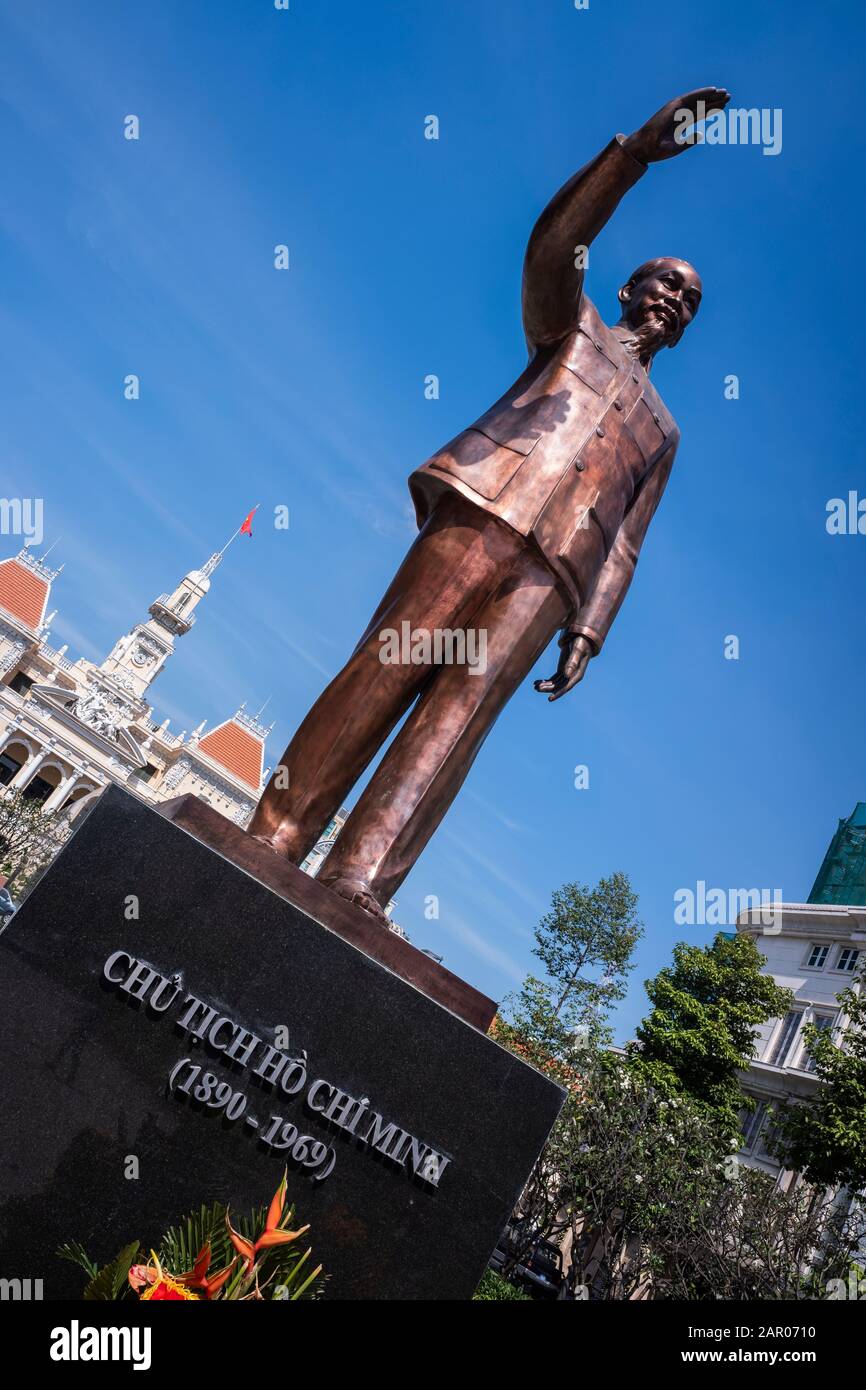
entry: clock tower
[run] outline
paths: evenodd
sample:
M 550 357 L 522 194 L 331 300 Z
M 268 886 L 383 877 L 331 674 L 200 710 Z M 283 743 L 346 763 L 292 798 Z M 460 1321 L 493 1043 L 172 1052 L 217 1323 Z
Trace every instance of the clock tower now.
M 160 672 L 174 649 L 175 639 L 189 632 L 195 621 L 194 610 L 209 591 L 211 576 L 222 558 L 224 550 L 212 555 L 202 568 L 188 572 L 171 594 L 161 594 L 149 607 L 150 619 L 135 625 L 131 631 L 119 639 L 99 668 L 116 683 L 139 699 Z

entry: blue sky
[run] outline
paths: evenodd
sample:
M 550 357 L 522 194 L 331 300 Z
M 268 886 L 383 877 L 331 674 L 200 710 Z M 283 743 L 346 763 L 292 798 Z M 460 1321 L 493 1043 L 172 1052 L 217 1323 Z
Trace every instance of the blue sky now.
M 865 536 L 828 536 L 827 500 L 865 489 L 859 287 L 863 215 L 860 5 L 756 2 L 665 8 L 651 24 L 646 4 L 563 0 L 295 1 L 282 13 L 269 1 L 0 4 L 4 195 L 0 205 L 3 494 L 44 497 L 47 540 L 59 535 L 54 640 L 98 661 L 155 597 L 222 543 L 256 501 L 263 503 L 253 540 L 233 544 L 194 627 L 152 690 L 156 711 L 178 730 L 271 700 L 270 762 L 353 645 L 414 533 L 405 477 L 501 394 L 525 365 L 518 301 L 522 253 L 535 216 L 560 184 L 618 131 L 630 132 L 668 98 L 705 83 L 728 86 L 738 107 L 782 108 L 783 150 L 769 158 L 756 146 L 701 147 L 649 170 L 593 248 L 587 291 L 610 321 L 618 285 L 645 258 L 667 253 L 693 260 L 705 280 L 702 312 L 678 349 L 657 361 L 653 377 L 683 431 L 676 466 L 627 601 L 603 654 L 575 693 L 550 706 L 526 684 L 495 727 L 449 817 L 398 895 L 398 920 L 465 978 L 499 998 L 531 967 L 532 929 L 558 883 L 626 870 L 636 886 L 647 931 L 616 1033 L 626 1039 L 646 1008 L 641 982 L 668 961 L 675 940 L 709 941 L 713 929 L 674 925 L 674 892 L 695 885 L 778 888 L 789 902 L 806 897 L 837 819 L 866 794 L 863 724 Z M 141 400 L 124 401 L 123 378 L 140 374 Z M 275 244 L 290 246 L 291 270 L 273 270 Z M 122 138 L 126 114 L 140 116 L 140 141 Z M 276 505 L 290 507 L 288 533 L 269 524 Z M 575 765 L 589 765 L 590 789 L 573 789 Z M 427 114 L 440 117 L 440 140 L 422 138 Z M 426 374 L 440 376 L 440 400 L 424 399 Z M 739 636 L 740 660 L 723 659 L 726 635 Z M 440 920 L 424 920 L 426 895 L 440 897 Z M 724 399 L 724 377 L 739 376 L 740 400 Z M 534 674 L 551 674 L 555 648 Z

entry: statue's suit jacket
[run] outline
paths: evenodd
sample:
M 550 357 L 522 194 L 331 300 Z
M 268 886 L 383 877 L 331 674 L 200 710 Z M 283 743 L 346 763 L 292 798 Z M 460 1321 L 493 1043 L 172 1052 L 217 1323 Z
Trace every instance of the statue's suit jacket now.
M 524 269 L 522 314 L 531 357 L 525 371 L 497 403 L 411 475 L 409 482 L 420 526 L 443 494 L 454 490 L 510 527 L 538 549 L 569 602 L 568 632 L 583 633 L 599 651 L 627 591 L 644 536 L 663 492 L 680 434 L 641 365 L 629 355 L 583 292 L 583 249 L 588 247 L 624 194 L 646 170 L 624 150 L 618 136 L 565 186 L 541 216 L 530 238 Z

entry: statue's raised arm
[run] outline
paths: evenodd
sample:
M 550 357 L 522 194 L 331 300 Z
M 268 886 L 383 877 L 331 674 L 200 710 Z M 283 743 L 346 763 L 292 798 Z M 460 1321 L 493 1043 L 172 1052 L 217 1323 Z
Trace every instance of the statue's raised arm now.
M 617 135 L 594 159 L 570 178 L 545 208 L 534 227 L 528 243 L 523 272 L 523 321 L 530 354 L 542 345 L 557 342 L 573 330 L 578 318 L 587 249 L 612 215 L 625 193 L 641 178 L 649 164 L 672 157 L 700 140 L 688 116 L 706 116 L 724 107 L 730 98 L 726 89 L 707 86 L 669 101 L 630 137 Z

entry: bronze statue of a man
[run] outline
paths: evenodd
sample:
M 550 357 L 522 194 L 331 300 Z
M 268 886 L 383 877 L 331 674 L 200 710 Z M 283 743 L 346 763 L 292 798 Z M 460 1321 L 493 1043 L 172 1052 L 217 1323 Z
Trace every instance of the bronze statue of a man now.
M 730 97 L 724 89 L 704 88 L 668 103 L 632 136 L 617 136 L 561 189 L 536 222 L 525 255 L 522 314 L 530 357 L 525 371 L 496 404 L 410 476 L 420 532 L 345 667 L 322 693 L 293 738 L 258 805 L 249 832 L 299 864 L 405 712 L 414 706 L 352 812 L 319 875 L 322 882 L 379 918 L 453 801 L 499 712 L 560 629 L 558 673 L 534 686 L 555 701 L 581 681 L 590 658 L 598 655 L 631 581 L 640 548 L 671 471 L 680 432 L 647 376 L 656 351 L 676 345 L 701 304 L 701 280 L 692 265 L 663 257 L 640 265 L 619 292 L 622 317 L 608 328 L 583 290 L 584 253 L 624 196 L 651 164 L 684 151 L 683 112 L 722 110 Z M 382 645 L 385 632 L 482 634 L 486 647 L 484 664 L 437 664 L 435 659 L 387 660 Z M 435 641 L 412 649 L 436 652 Z

